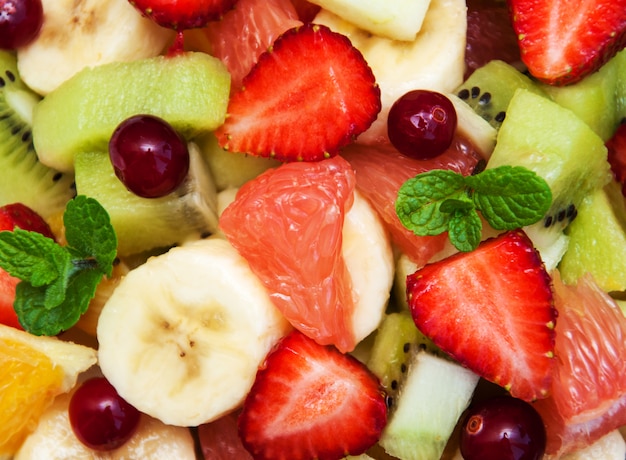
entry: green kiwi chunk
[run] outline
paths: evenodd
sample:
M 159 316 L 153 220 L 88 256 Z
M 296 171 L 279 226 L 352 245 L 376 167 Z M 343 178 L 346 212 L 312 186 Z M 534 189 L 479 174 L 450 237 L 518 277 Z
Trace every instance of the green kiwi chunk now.
M 46 219 L 61 212 L 69 199 L 75 195 L 73 174 L 64 174 L 46 166 L 41 163 L 34 149 L 32 137 L 32 113 L 40 98 L 25 85 L 20 78 L 14 54 L 0 50 L 0 169 L 2 173 L 2 180 L 0 184 L 0 206 L 12 203 L 20 202 L 32 208 Z
M 217 230 L 217 195 L 210 172 L 206 163 L 195 144 L 190 143 L 190 171 L 185 181 L 171 194 L 158 198 L 142 198 L 127 190 L 115 174 L 108 154 L 101 152 L 81 152 L 76 155 L 76 169 L 75 173 L 77 193 L 95 198 L 107 210 L 118 239 L 118 254 L 122 257 L 163 249 L 212 234 Z
M 248 181 L 270 168 L 279 166 L 282 162 L 264 157 L 249 155 L 244 153 L 230 152 L 223 149 L 218 144 L 217 139 L 213 133 L 209 133 L 196 139 L 196 142 L 201 150 L 209 165 L 218 191 L 234 188 L 238 188 Z
M 493 60 L 474 71 L 466 81 L 455 91 L 457 96 L 468 104 L 479 115 L 491 124 L 496 130 L 500 127 L 506 115 L 508 105 L 516 90 L 522 88 L 540 95 L 545 95 L 541 88 L 530 78 L 511 65 L 499 60 Z
M 546 98 L 524 89 L 517 89 L 509 104 L 506 117 L 499 130 L 495 148 L 487 164 L 487 169 L 504 165 L 523 166 L 533 171 L 545 179 L 552 192 L 552 205 L 542 220 L 525 229 L 541 253 L 548 269 L 554 268 L 562 256 L 567 244 L 563 231 L 576 216 L 578 208 L 585 196 L 608 183 L 610 179 L 610 169 L 607 159 L 607 150 L 602 139 L 585 123 L 571 111 Z
M 43 163 L 62 171 L 74 171 L 74 156 L 80 152 L 105 152 L 111 135 L 120 122 L 133 115 L 148 114 L 162 117 L 189 141 L 201 134 L 213 131 L 224 122 L 229 97 L 230 85 L 230 75 L 221 61 L 204 53 L 188 52 L 172 56 L 160 56 L 129 62 L 118 62 L 84 69 L 47 95 L 37 107 L 34 113 L 33 132 L 34 145 Z
M 569 237 L 568 247 L 559 265 L 559 270 L 562 278 L 565 283 L 573 284 L 586 273 L 591 273 L 598 285 L 607 292 L 616 292 L 626 291 L 626 202 L 621 192 L 621 187 L 616 181 L 612 181 L 602 189 L 598 189 L 583 199 L 578 209 L 578 216 L 566 230 Z
M 441 458 L 447 443 L 464 411 L 469 405 L 479 380 L 478 376 L 466 368 L 455 362 L 431 354 L 426 351 L 422 351 L 413 355 L 405 380 L 402 386 L 394 409 L 390 414 L 389 421 L 382 434 L 379 443 L 389 455 L 405 460 L 431 460 Z
M 586 123 L 605 141 L 611 137 L 622 119 L 626 114 L 626 50 L 619 53 L 597 71 L 574 85 L 564 86 L 557 86 L 541 85 L 542 89 L 558 104 L 571 110 L 582 120 Z

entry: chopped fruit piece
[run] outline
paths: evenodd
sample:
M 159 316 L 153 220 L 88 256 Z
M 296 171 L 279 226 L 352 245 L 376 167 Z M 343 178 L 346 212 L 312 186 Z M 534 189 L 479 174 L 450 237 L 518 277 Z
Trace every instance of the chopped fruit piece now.
M 514 29 L 517 35 L 522 59 L 533 76 L 548 84 L 560 85 L 574 83 L 598 69 L 626 45 L 626 0 L 596 0 L 579 3 L 574 7 L 568 0 L 508 0 Z
M 37 425 L 37 421 L 46 408 L 51 404 L 55 396 L 67 392 L 75 385 L 78 374 L 92 366 L 96 361 L 96 351 L 90 348 L 50 337 L 39 337 L 0 324 L 0 387 L 2 391 L 0 402 L 0 458 L 11 458 L 24 439 Z
M 16 226 L 24 230 L 39 232 L 47 237 L 54 239 L 54 236 L 47 222 L 38 214 L 30 208 L 20 203 L 16 203 L 0 207 L 0 231 L 13 231 Z M 15 298 L 15 289 L 20 280 L 10 275 L 4 270 L 0 268 L 0 323 L 14 327 L 19 329 L 23 329 L 19 322 L 13 306 Z
M 40 30 L 43 20 L 43 9 L 41 0 L 22 0 L 20 1 L 4 1 L 0 2 L 0 49 L 15 49 L 27 45 L 36 37 Z
M 237 0 L 129 0 L 131 4 L 145 16 L 149 18 L 161 26 L 177 30 L 191 29 L 205 26 L 209 21 L 216 20 L 236 3 Z
M 235 8 L 227 12 L 220 20 L 209 23 L 201 32 L 208 41 L 207 52 L 221 60 L 228 69 L 231 75 L 231 93 L 240 90 L 243 79 L 257 61 L 259 56 L 269 48 L 279 35 L 289 29 L 302 25 L 295 9 L 289 0 L 238 0 Z
M 535 406 L 545 423 L 548 441 L 546 451 L 552 458 L 558 458 L 563 454 L 581 449 L 592 444 L 608 433 L 626 424 L 626 319 L 614 301 L 598 287 L 591 277 L 587 275 L 579 279 L 577 285 L 564 285 L 557 271 L 553 276 L 555 303 L 558 314 L 555 354 L 559 357 L 552 385 L 550 397 L 536 402 Z
M 257 374 L 255 382 L 245 402 L 239 420 L 239 430 L 244 444 L 256 459 L 270 459 L 289 458 L 293 460 L 318 458 L 322 459 L 341 458 L 346 455 L 359 455 L 377 442 L 387 421 L 387 411 L 384 392 L 381 388 L 377 378 L 361 363 L 350 355 L 342 354 L 332 347 L 323 347 L 295 330 L 283 339 L 268 356 Z
M 554 365 L 554 352 L 556 312 L 553 305 L 550 276 L 546 272 L 539 255 L 526 235 L 521 231 L 513 231 L 485 241 L 474 251 L 455 255 L 424 267 L 407 278 L 408 303 L 414 320 L 419 329 L 444 351 L 480 376 L 505 388 L 514 396 L 528 401 L 546 397 L 550 387 Z
M 255 273 L 269 290 L 273 302 L 293 326 L 323 345 L 333 344 L 342 351 L 351 351 L 356 344 L 352 323 L 354 304 L 351 279 L 342 254 L 342 230 L 345 214 L 353 203 L 355 180 L 354 173 L 349 164 L 339 156 L 325 161 L 288 163 L 264 173 L 241 187 L 234 202 L 224 210 L 220 218 L 220 227 L 230 242 L 246 259 Z
M 622 186 L 622 193 L 626 198 L 626 121 L 621 123 L 611 138 L 607 141 L 606 145 L 608 153 L 608 160 L 611 167 L 611 170 L 615 178 Z
M 243 81 L 244 89 L 234 94 L 229 103 L 226 121 L 216 132 L 220 145 L 227 150 L 274 158 L 284 161 L 317 161 L 336 155 L 341 147 L 345 146 L 372 124 L 381 108 L 380 92 L 372 72 L 360 52 L 352 46 L 348 38 L 323 26 L 308 24 L 287 31 L 277 39 L 271 49 L 261 55 L 257 63 Z

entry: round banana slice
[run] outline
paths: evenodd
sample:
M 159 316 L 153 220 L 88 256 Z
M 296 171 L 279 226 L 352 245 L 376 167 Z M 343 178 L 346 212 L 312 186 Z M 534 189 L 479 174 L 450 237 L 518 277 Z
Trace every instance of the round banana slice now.
M 144 264 L 129 272 L 104 306 L 98 322 L 99 362 L 104 375 L 127 401 L 141 411 L 168 424 L 180 426 L 194 426 L 211 421 L 232 410 L 242 403 L 254 380 L 258 366 L 275 343 L 291 328 L 271 301 L 267 292 L 246 262 L 228 242 L 222 239 L 213 238 L 193 242 L 173 249 L 164 254 L 150 259 Z

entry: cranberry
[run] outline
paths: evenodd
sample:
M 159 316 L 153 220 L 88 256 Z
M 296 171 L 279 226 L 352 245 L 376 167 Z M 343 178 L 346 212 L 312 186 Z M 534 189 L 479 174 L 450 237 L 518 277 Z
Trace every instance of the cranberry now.
M 36 38 L 41 28 L 43 21 L 43 11 L 41 0 L 0 0 L 0 48 L 11 50 L 26 45 Z
M 434 158 L 448 149 L 451 144 L 457 125 L 457 116 L 452 102 L 443 94 L 427 90 L 412 90 L 401 97 L 391 106 L 388 117 L 388 135 L 391 142 L 398 151 L 410 157 L 423 160 Z
M 164 120 L 158 117 L 150 115 L 136 115 L 125 120 L 116 128 L 109 142 L 109 153 L 116 175 L 127 189 L 139 196 L 146 198 L 156 198 L 164 196 L 172 192 L 183 182 L 189 171 L 190 159 L 186 141 L 177 133 L 175 129 Z
M 465 417 L 462 427 L 460 447 L 462 456 L 466 460 L 490 459 L 507 460 L 540 460 L 543 456 L 546 446 L 546 433 L 542 419 L 532 405 L 519 399 L 507 396 L 498 396 L 472 405 Z
M 79 440 L 89 448 L 100 451 L 106 451 L 116 449 L 130 439 L 139 423 L 140 417 L 140 412 L 120 397 L 114 387 L 105 378 L 99 377 L 85 381 L 73 394 L 69 406 L 69 418 L 72 429 Z

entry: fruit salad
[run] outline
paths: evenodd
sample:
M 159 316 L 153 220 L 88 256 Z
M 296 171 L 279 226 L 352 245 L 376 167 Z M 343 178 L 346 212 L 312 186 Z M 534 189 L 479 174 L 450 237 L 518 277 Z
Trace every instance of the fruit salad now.
M 531 460 L 623 459 L 626 454 L 626 17 L 626 0 L 596 0 L 575 7 L 563 0 L 399 0 L 395 2 L 340 0 L 84 0 L 0 0 L 0 392 L 0 459 L 224 459 Z

